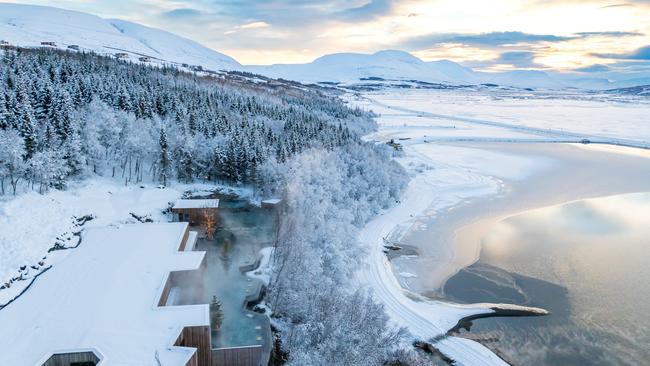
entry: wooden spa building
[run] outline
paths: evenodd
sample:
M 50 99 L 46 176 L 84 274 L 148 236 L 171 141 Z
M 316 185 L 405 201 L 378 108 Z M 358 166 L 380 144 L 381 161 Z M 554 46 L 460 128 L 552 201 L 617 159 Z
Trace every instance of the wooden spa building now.
M 193 225 L 199 225 L 203 223 L 208 216 L 214 219 L 216 219 L 219 207 L 219 199 L 179 199 L 173 206 L 171 210 L 174 222 L 187 222 Z
M 27 291 L 0 310 L 0 365 L 23 366 L 104 366 L 117 365 L 150 366 L 260 366 L 261 346 L 213 349 L 209 304 L 173 305 L 174 301 L 170 298 L 176 273 L 200 271 L 206 267 L 205 252 L 195 250 L 197 233 L 189 230 L 188 223 L 148 223 L 89 229 L 83 236 L 83 242 L 78 248 L 49 255 L 66 255 L 62 259 L 35 279 Z

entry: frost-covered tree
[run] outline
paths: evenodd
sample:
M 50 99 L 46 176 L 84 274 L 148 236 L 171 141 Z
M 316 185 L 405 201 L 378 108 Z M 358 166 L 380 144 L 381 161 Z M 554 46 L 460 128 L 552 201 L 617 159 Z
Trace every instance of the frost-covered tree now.
M 71 168 L 66 162 L 66 160 L 61 158 L 60 152 L 54 151 L 39 151 L 32 156 L 28 162 L 28 173 L 32 182 L 38 183 L 39 187 L 39 193 L 42 193 L 46 191 L 51 187 L 57 188 L 59 189 L 65 186 L 65 178 Z
M 5 129 L 9 128 L 9 120 L 10 116 L 4 91 L 0 91 L 0 129 Z
M 0 185 L 2 194 L 5 194 L 5 181 L 8 179 L 11 185 L 13 194 L 15 195 L 18 183 L 23 177 L 26 171 L 27 166 L 24 161 L 24 157 L 26 154 L 24 141 L 18 132 L 13 130 L 0 130 Z
M 159 142 L 160 151 L 159 166 L 159 182 L 164 185 L 167 185 L 167 181 L 170 176 L 171 166 L 171 162 L 169 156 L 169 147 L 166 132 L 164 127 L 161 127 L 160 131 Z
M 17 102 L 14 123 L 13 123 L 17 128 L 24 142 L 25 159 L 29 159 L 36 151 L 38 142 L 37 141 L 37 137 L 35 119 L 29 95 L 24 84 L 21 83 L 17 93 Z
M 37 151 L 59 151 L 70 168 L 65 179 L 89 170 L 100 175 L 107 171 L 114 177 L 120 173 L 127 183 L 140 181 L 146 169 L 154 179 L 160 178 L 160 155 L 157 147 L 153 148 L 147 136 L 152 134 L 152 126 L 163 120 L 168 133 L 167 158 L 170 171 L 164 170 L 168 179 L 174 171 L 179 179 L 188 181 L 197 178 L 252 184 L 265 180 L 259 174 L 259 167 L 272 158 L 282 162 L 312 147 L 334 148 L 352 142 L 359 143 L 358 135 L 350 131 L 367 131 L 373 123 L 368 113 L 348 107 L 339 100 L 305 88 L 295 88 L 286 93 L 276 88 L 263 89 L 258 85 L 213 78 L 201 78 L 167 67 L 151 67 L 126 63 L 95 55 L 46 50 L 5 51 L 0 59 L 0 128 L 18 130 L 25 143 L 25 158 L 29 159 Z M 156 130 L 154 141 L 160 138 Z M 186 141 L 177 136 L 188 136 Z
M 316 149 L 305 152 L 289 161 L 284 167 L 264 164 L 262 171 L 285 176 L 280 182 L 268 181 L 264 184 L 279 187 L 284 199 L 285 211 L 281 216 L 274 265 L 275 272 L 270 284 L 268 302 L 276 314 L 287 320 L 282 332 L 291 364 L 346 364 L 377 365 L 382 363 L 396 347 L 402 331 L 390 329 L 381 306 L 375 303 L 370 294 L 356 291 L 350 287 L 349 280 L 359 265 L 360 247 L 356 245 L 359 228 L 376 212 L 393 204 L 406 183 L 402 169 L 390 159 L 385 147 L 351 144 L 332 150 Z

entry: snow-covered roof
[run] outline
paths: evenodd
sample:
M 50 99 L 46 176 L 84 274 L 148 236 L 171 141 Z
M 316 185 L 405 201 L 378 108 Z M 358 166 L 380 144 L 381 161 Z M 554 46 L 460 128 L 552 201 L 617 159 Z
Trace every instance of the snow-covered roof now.
M 264 204 L 268 204 L 272 205 L 279 204 L 282 200 L 278 198 L 269 198 L 271 199 L 266 199 L 261 202 Z
M 195 348 L 173 347 L 184 326 L 201 326 L 209 324 L 209 305 L 158 307 L 158 303 L 170 271 L 198 269 L 204 256 L 204 252 L 178 252 L 179 246 L 187 227 L 187 223 L 162 223 L 157 224 L 137 224 L 91 229 L 86 232 L 79 247 L 70 251 L 65 258 L 36 279 L 31 288 L 14 302 L 0 310 L 0 365 L 29 365 L 41 366 L 52 354 L 92 350 L 100 359 L 100 365 L 157 365 L 156 354 L 162 365 L 185 365 L 195 352 Z
M 190 209 L 211 208 L 219 208 L 219 199 L 180 199 L 174 204 L 173 209 Z

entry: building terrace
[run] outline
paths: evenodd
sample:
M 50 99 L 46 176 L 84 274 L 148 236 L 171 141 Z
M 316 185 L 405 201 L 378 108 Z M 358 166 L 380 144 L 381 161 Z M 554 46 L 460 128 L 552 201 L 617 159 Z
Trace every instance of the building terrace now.
M 27 366 L 84 364 L 90 365 L 210 365 L 210 329 L 208 305 L 161 306 L 167 303 L 170 272 L 199 269 L 204 262 L 204 252 L 192 251 L 197 235 L 190 235 L 187 223 L 143 224 L 91 229 L 84 234 L 82 244 L 59 263 L 37 279 L 28 291 L 0 312 L 0 365 Z

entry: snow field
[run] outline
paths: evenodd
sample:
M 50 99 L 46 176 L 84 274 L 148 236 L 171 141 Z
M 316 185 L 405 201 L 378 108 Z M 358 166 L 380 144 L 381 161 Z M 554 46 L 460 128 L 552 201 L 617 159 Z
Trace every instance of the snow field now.
M 74 226 L 74 218 L 90 214 L 94 215 L 94 220 L 86 222 L 85 227 L 99 227 L 113 224 L 132 223 L 137 222 L 129 213 L 134 213 L 141 216 L 148 215 L 155 221 L 166 221 L 163 210 L 167 208 L 168 202 L 173 201 L 180 197 L 183 192 L 173 188 L 159 189 L 154 186 L 143 188 L 136 186 L 127 187 L 107 179 L 96 178 L 85 182 L 67 191 L 52 191 L 44 195 L 33 192 L 29 192 L 4 202 L 0 202 L 0 284 L 18 275 L 21 266 L 26 266 L 29 271 L 23 278 L 31 278 L 43 269 L 54 264 L 61 258 L 67 254 L 68 250 L 48 252 L 55 244 L 57 237 L 69 238 L 75 230 L 80 230 Z M 8 289 L 0 290 L 0 304 L 4 304 L 23 290 L 31 281 L 17 281 Z M 39 267 L 36 271 L 31 265 Z

